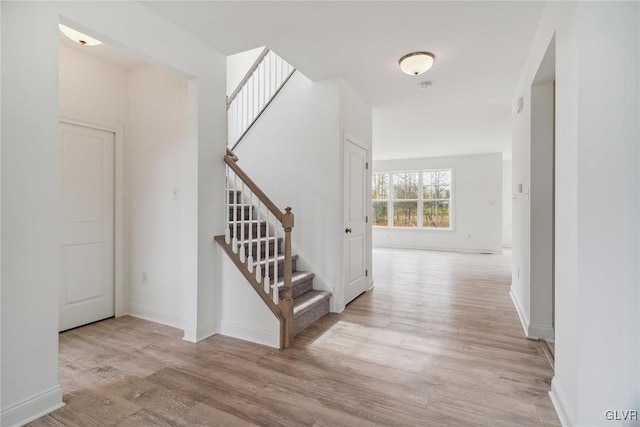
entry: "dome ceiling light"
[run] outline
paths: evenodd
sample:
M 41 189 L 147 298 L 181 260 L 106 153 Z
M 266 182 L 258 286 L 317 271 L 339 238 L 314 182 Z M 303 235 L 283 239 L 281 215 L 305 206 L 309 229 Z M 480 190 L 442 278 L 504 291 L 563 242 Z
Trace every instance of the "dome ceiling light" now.
M 425 72 L 432 67 L 435 58 L 434 54 L 427 52 L 414 52 L 403 56 L 399 61 L 400 69 L 407 74 L 412 75 L 417 75 L 421 74 Z
M 59 27 L 62 33 L 70 39 L 79 44 L 85 46 L 93 46 L 102 44 L 102 42 L 88 36 L 80 32 L 66 26 L 62 24 L 59 24 Z

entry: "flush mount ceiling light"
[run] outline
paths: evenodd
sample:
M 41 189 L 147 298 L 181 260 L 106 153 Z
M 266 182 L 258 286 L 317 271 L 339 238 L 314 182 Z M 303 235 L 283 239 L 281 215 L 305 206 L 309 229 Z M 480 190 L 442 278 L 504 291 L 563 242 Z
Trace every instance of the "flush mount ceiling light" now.
M 75 42 L 79 44 L 89 46 L 93 46 L 102 44 L 102 42 L 92 38 L 86 35 L 66 26 L 62 24 L 59 24 L 59 27 L 63 34 Z
M 428 52 L 414 52 L 403 56 L 399 61 L 400 69 L 407 74 L 413 75 L 417 75 L 421 74 L 425 72 L 432 67 L 435 57 L 432 53 Z

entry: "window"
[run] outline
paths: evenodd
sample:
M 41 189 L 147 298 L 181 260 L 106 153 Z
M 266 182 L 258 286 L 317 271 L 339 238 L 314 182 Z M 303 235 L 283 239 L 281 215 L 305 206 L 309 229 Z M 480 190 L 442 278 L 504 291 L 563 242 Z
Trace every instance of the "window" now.
M 419 215 L 418 211 L 419 199 L 419 173 L 415 172 L 391 173 L 393 184 L 393 227 L 402 227 L 417 228 Z
M 452 172 L 449 168 L 445 170 L 411 171 L 373 174 L 372 181 L 373 225 L 403 228 L 439 228 L 448 229 L 452 228 Z
M 423 172 L 423 227 L 427 228 L 435 227 L 450 228 L 451 185 L 451 170 L 441 170 L 439 171 L 431 171 Z
M 389 183 L 387 174 L 374 174 L 373 177 L 372 189 L 373 209 L 373 226 L 388 226 L 388 203 L 389 199 L 388 192 Z

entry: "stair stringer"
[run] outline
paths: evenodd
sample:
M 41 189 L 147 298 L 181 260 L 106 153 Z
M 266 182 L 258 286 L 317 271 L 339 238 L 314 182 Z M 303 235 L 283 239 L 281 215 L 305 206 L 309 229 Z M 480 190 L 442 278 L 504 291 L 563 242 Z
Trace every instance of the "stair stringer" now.
M 238 254 L 233 252 L 231 244 L 226 243 L 224 234 L 214 238 L 228 257 L 235 267 L 230 267 L 230 275 L 240 272 L 245 281 L 251 286 L 261 299 L 261 303 L 253 304 L 256 316 L 260 316 L 260 307 L 265 305 L 274 317 L 276 330 L 270 327 L 269 322 L 262 322 L 258 325 L 248 324 L 243 318 L 241 323 L 227 320 L 223 314 L 219 320 L 221 334 L 282 349 L 284 329 L 285 322 L 279 306 L 274 304 L 271 293 L 265 294 L 263 290 L 264 284 L 256 280 L 254 274 L 247 270 L 247 260 L 241 262 Z M 253 299 L 248 295 L 242 301 L 231 300 L 221 294 L 220 304 L 226 306 L 246 306 Z M 234 279 L 232 286 L 235 292 L 239 291 Z M 221 313 L 224 313 L 224 307 L 221 307 Z M 221 260 L 222 264 L 227 260 Z

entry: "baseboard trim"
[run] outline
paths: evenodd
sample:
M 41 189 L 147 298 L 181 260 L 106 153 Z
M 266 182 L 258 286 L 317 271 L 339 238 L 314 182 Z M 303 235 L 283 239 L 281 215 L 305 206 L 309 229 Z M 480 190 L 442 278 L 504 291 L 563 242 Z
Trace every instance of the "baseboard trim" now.
M 577 427 L 577 422 L 576 418 L 568 403 L 566 397 L 556 377 L 554 377 L 551 382 L 551 390 L 549 393 L 552 403 L 560 421 L 562 427 Z
M 62 390 L 59 385 L 24 400 L 5 409 L 0 412 L 0 425 L 8 427 L 20 427 L 64 406 Z
M 251 327 L 234 322 L 228 321 L 222 321 L 220 324 L 220 332 L 221 334 L 233 337 L 275 348 L 279 348 L 279 332 L 268 331 Z
M 550 342 L 553 342 L 555 337 L 554 330 L 552 327 L 541 325 L 533 324 L 529 324 L 528 331 L 528 337 L 532 338 L 543 339 Z
M 129 306 L 128 314 L 135 317 L 154 322 L 181 329 L 184 327 L 185 321 L 182 316 L 172 313 L 138 304 L 131 303 Z
M 502 254 L 502 248 L 498 249 L 477 249 L 455 248 L 422 247 L 420 246 L 402 245 L 380 244 L 374 244 L 373 247 L 376 248 L 402 249 L 415 250 L 438 251 L 445 252 L 470 253 L 475 254 Z
M 529 339 L 529 320 L 518 298 L 512 287 L 509 293 L 512 301 L 517 313 L 521 323 L 525 336 Z
M 185 328 L 184 331 L 183 340 L 194 343 L 196 343 L 212 336 L 218 333 L 218 325 L 215 321 L 207 324 L 200 326 L 196 328 Z

